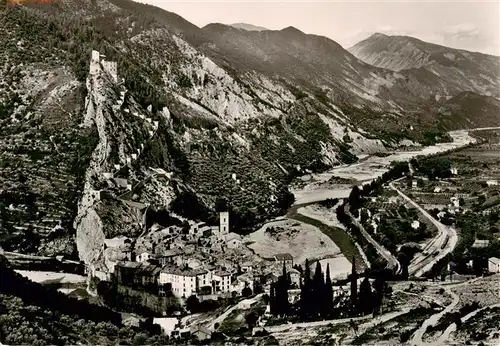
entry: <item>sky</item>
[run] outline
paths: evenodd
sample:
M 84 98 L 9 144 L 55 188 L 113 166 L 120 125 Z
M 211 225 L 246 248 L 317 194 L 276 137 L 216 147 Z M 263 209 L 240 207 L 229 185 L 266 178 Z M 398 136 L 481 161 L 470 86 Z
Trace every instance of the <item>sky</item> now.
M 151 4 L 176 13 L 201 28 L 210 23 L 246 23 L 264 27 L 273 30 L 278 30 L 292 25 L 305 33 L 327 36 L 347 48 L 376 32 L 392 35 L 403 35 L 412 36 L 430 42 L 447 46 L 491 54 L 500 55 L 500 0 L 488 1 L 477 0 L 473 1 L 458 0 L 454 1 L 425 1 L 412 2 L 399 0 L 379 1 L 370 0 L 360 1 L 280 1 L 256 0 L 249 2 L 234 0 L 219 2 L 203 0 L 193 1 L 147 0 L 138 1 Z

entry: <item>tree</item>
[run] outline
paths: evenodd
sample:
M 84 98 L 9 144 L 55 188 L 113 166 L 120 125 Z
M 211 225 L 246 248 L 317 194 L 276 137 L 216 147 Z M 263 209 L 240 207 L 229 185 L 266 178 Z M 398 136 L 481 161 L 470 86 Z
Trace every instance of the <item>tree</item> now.
M 199 310 L 200 306 L 200 302 L 198 298 L 194 295 L 190 295 L 186 300 L 186 307 L 191 313 L 195 313 Z
M 287 273 L 286 269 L 285 262 L 283 262 L 283 271 L 281 276 L 279 277 L 275 287 L 276 303 L 276 313 L 279 315 L 284 315 L 288 314 L 289 310 L 288 291 L 290 284 Z
M 252 291 L 250 287 L 246 286 L 245 287 L 242 291 L 242 296 L 244 297 L 248 297 L 252 295 Z
M 300 313 L 303 320 L 309 317 L 311 312 L 311 303 L 312 283 L 311 279 L 309 263 L 308 259 L 306 259 L 305 264 L 304 274 L 304 278 L 301 286 L 300 299 Z
M 273 315 L 277 315 L 276 302 L 276 285 L 273 281 L 270 286 L 270 297 L 269 301 L 270 309 L 270 313 Z
M 310 302 L 311 302 L 311 310 L 315 316 L 319 315 L 323 310 L 322 306 L 324 297 L 324 280 L 320 262 L 318 261 L 316 266 L 315 271 L 312 282 L 312 294 Z
M 352 189 L 348 199 L 349 201 L 349 203 L 353 209 L 358 209 L 361 205 L 362 202 L 361 193 L 359 188 L 356 184 Z
M 353 255 L 352 262 L 352 269 L 350 277 L 351 285 L 351 313 L 355 314 L 356 313 L 357 303 L 357 280 L 358 278 L 355 265 L 355 258 Z
M 363 314 L 365 315 L 369 314 L 373 312 L 373 295 L 371 285 L 369 281 L 368 277 L 365 277 L 360 286 L 359 297 L 359 307 Z
M 374 288 L 374 314 L 377 314 L 382 312 L 382 308 L 383 300 L 385 289 L 386 284 L 382 272 L 379 271 L 376 275 L 373 288 Z
M 247 324 L 249 329 L 251 330 L 256 326 L 258 319 L 258 318 L 257 314 L 253 311 L 252 311 L 245 316 L 245 320 Z
M 362 210 L 361 208 L 360 217 L 361 223 L 364 224 L 368 221 L 369 217 L 369 215 L 368 210 L 363 208 Z
M 332 283 L 330 275 L 329 263 L 328 265 L 327 263 L 326 276 L 324 287 L 324 301 L 322 306 L 324 307 L 323 312 L 323 314 L 322 314 L 324 318 L 328 317 L 331 313 L 333 309 L 333 292 Z

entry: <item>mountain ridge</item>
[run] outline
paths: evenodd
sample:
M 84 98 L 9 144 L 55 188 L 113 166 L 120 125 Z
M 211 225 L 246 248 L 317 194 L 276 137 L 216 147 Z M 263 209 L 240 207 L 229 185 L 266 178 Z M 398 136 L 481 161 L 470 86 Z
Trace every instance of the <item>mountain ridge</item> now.
M 382 38 L 384 39 L 393 38 L 397 38 L 401 39 L 402 38 L 407 39 L 424 44 L 431 46 L 435 46 L 436 48 L 443 49 L 449 49 L 466 52 L 467 53 L 483 55 L 496 58 L 500 58 L 500 56 L 498 55 L 480 52 L 478 51 L 473 51 L 462 48 L 456 48 L 447 46 L 440 44 L 435 43 L 426 41 L 417 37 L 406 35 L 393 35 L 376 32 L 371 35 L 355 44 L 347 49 L 349 51 L 357 45 L 365 41 L 369 41 L 372 39 L 378 39 Z
M 368 64 L 402 73 L 422 68 L 436 75 L 446 86 L 441 93 L 451 97 L 462 91 L 471 91 L 489 96 L 500 96 L 499 83 L 500 57 L 481 53 L 470 52 L 466 50 L 451 48 L 427 42 L 408 36 L 392 36 L 375 34 L 349 48 L 350 52 Z
M 270 30 L 264 27 L 258 26 L 246 23 L 232 23 L 234 24 L 230 24 L 230 26 L 240 29 L 246 30 L 249 31 L 259 31 Z

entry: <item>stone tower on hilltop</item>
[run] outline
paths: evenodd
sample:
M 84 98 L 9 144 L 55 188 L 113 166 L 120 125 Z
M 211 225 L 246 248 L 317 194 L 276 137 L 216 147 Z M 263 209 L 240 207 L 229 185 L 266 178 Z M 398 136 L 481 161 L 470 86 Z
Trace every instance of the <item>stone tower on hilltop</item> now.
M 222 236 L 229 233 L 229 212 L 221 212 L 219 216 L 220 220 L 219 234 Z
M 114 82 L 118 84 L 118 73 L 117 62 L 111 61 L 106 61 L 105 56 L 94 50 L 92 52 L 90 69 L 90 73 L 93 74 L 98 73 L 101 66 L 102 70 L 109 74 Z
M 104 71 L 106 71 L 112 78 L 115 83 L 118 83 L 118 75 L 117 62 L 111 61 L 102 60 L 102 64 Z

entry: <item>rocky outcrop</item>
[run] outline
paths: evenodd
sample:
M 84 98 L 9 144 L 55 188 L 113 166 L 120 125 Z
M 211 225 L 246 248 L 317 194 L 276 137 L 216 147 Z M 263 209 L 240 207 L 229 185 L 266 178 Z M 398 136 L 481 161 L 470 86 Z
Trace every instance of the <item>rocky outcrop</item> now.
M 161 122 L 168 125 L 171 121 L 169 109 L 165 106 L 154 119 L 150 108 L 146 110 L 139 106 L 132 96 L 127 94 L 125 87 L 120 85 L 115 63 L 103 60 L 99 52 L 93 51 L 90 63 L 90 71 L 86 82 L 87 94 L 85 105 L 85 115 L 81 127 L 96 127 L 99 140 L 92 154 L 90 162 L 85 174 L 85 181 L 74 224 L 76 231 L 76 241 L 79 258 L 87 264 L 103 263 L 104 239 L 123 233 L 134 235 L 142 230 L 144 219 L 144 209 L 148 205 L 134 199 L 134 189 L 141 189 L 149 184 L 151 175 L 144 166 L 135 171 L 131 166 L 140 158 L 148 143 L 153 140 Z
M 87 80 L 87 93 L 85 117 L 83 123 L 84 127 L 96 126 L 98 131 L 99 139 L 99 143 L 93 152 L 90 164 L 86 172 L 83 193 L 78 208 L 78 213 L 73 224 L 76 230 L 76 241 L 79 258 L 86 263 L 92 263 L 100 259 L 103 253 L 105 238 L 100 218 L 96 211 L 96 205 L 100 199 L 100 192 L 94 188 L 95 179 L 99 180 L 102 172 L 108 149 L 107 137 L 105 129 L 104 108 L 106 100 L 105 89 L 103 72 L 101 68 L 98 60 L 91 59 L 90 73 Z

